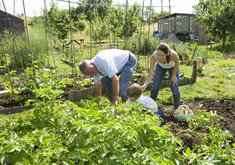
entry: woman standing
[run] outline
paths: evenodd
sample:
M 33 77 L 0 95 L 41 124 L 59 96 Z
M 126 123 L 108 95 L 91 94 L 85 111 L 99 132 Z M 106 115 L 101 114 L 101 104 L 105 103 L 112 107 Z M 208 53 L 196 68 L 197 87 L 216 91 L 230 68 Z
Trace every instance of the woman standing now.
M 150 60 L 150 68 L 145 82 L 143 86 L 140 88 L 144 91 L 147 87 L 153 75 L 154 70 L 154 66 L 155 68 L 155 72 L 153 80 L 153 85 L 151 89 L 151 96 L 150 96 L 154 101 L 157 98 L 159 89 L 160 89 L 161 83 L 166 73 L 166 71 L 168 71 L 171 82 L 171 90 L 173 94 L 174 104 L 174 108 L 176 109 L 179 107 L 180 103 L 180 95 L 179 82 L 180 78 L 179 69 L 179 59 L 178 55 L 174 50 L 170 49 L 168 45 L 165 43 L 161 43 L 157 48 L 155 52 L 151 55 Z M 157 63 L 156 67 L 155 67 L 156 62 Z

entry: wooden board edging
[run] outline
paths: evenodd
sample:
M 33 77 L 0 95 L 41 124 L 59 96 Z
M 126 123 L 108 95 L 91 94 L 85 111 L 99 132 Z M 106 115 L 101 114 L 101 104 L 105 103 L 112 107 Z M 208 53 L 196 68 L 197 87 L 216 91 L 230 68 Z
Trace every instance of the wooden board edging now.
M 0 109 L 0 114 L 10 114 L 17 113 L 30 109 L 34 108 L 32 107 L 34 106 L 30 104 L 30 105 L 26 107 L 24 106 L 20 106 L 12 107 L 8 108 Z

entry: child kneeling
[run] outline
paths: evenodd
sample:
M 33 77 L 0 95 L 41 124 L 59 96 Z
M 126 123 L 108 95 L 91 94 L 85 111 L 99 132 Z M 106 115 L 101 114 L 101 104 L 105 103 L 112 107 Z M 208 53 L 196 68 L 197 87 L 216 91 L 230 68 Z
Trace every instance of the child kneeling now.
M 156 115 L 162 118 L 164 118 L 164 114 L 163 114 L 162 110 L 158 110 L 158 106 L 156 102 L 151 98 L 147 96 L 142 95 L 142 91 L 139 85 L 135 83 L 131 85 L 127 88 L 126 92 L 128 96 L 127 104 L 128 103 L 133 105 L 136 101 L 139 103 L 143 104 L 143 108 L 149 109 L 150 110 Z

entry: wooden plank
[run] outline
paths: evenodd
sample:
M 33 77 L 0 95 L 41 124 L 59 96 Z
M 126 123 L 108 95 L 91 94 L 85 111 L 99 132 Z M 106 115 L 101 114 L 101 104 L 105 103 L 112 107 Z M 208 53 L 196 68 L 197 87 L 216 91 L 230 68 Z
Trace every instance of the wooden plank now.
M 95 92 L 94 88 L 87 88 L 89 89 L 79 90 L 73 90 L 68 93 L 68 96 L 70 97 L 68 97 L 70 101 L 80 101 L 82 99 L 86 99 L 90 97 L 88 96 L 95 96 Z
M 0 114 L 8 114 L 19 113 L 26 110 L 34 108 L 33 107 L 33 105 L 30 105 L 26 107 L 24 106 L 20 106 L 12 107 L 8 108 L 0 109 Z

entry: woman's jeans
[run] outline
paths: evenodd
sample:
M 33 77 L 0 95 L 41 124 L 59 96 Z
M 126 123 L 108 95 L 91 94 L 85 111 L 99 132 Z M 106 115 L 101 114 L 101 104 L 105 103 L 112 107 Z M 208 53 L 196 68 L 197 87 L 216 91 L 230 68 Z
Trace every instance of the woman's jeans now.
M 136 58 L 134 54 L 130 53 L 129 56 L 129 58 L 127 62 L 122 69 L 120 73 L 117 74 L 118 77 L 120 74 L 119 83 L 119 96 L 121 96 L 123 98 L 127 98 L 126 90 L 128 87 L 133 74 L 134 70 L 136 66 L 137 62 Z M 101 78 L 101 83 L 104 89 L 107 90 L 112 90 L 112 81 L 108 76 Z
M 155 70 L 155 72 L 153 80 L 153 85 L 151 89 L 151 98 L 155 100 L 156 100 L 158 93 L 159 90 L 161 85 L 162 80 L 163 80 L 166 73 L 166 71 L 168 71 L 170 80 L 171 80 L 172 74 L 174 69 L 174 67 L 167 69 L 163 68 L 158 64 L 157 63 Z M 174 86 L 172 81 L 171 81 L 171 85 L 170 85 L 172 93 L 174 94 L 172 95 L 180 95 L 179 83 L 180 79 L 179 68 L 176 74 L 176 76 L 178 80 L 178 84 Z

